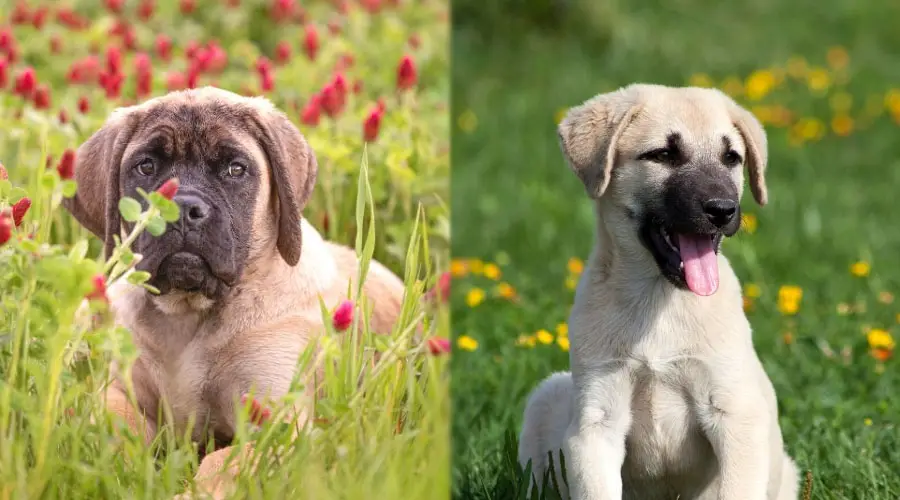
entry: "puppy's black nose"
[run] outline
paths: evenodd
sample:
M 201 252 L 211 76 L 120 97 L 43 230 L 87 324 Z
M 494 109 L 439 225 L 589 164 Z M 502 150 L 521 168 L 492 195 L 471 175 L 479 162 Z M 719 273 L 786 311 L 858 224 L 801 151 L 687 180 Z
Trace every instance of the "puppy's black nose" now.
M 726 226 L 733 220 L 737 213 L 738 205 L 737 201 L 726 199 L 719 199 L 718 198 L 708 200 L 703 203 L 703 210 L 711 223 L 720 228 Z
M 198 197 L 190 195 L 176 196 L 175 200 L 179 205 L 181 212 L 181 218 L 184 223 L 189 226 L 195 227 L 203 224 L 210 216 L 211 209 L 207 203 Z

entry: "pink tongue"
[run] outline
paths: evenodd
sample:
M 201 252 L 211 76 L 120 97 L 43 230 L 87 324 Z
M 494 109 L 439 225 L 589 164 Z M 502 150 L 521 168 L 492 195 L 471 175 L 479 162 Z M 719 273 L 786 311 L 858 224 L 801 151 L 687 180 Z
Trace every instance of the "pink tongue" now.
M 719 282 L 717 256 L 713 248 L 712 239 L 709 235 L 690 235 L 678 234 L 679 250 L 683 261 L 685 275 L 688 287 L 695 293 L 702 296 L 709 296 L 716 292 Z

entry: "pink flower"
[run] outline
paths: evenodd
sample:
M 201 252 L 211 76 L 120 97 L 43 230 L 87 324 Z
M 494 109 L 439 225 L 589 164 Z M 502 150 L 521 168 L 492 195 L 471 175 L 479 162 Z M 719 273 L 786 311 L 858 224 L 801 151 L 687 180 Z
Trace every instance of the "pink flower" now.
M 316 59 L 319 47 L 319 40 L 318 33 L 315 26 L 310 24 L 306 26 L 305 31 L 304 46 L 304 50 L 307 56 L 311 61 Z
M 138 98 L 146 97 L 152 93 L 152 66 L 149 55 L 145 53 L 137 53 L 134 58 L 136 82 L 136 91 Z
M 417 70 L 414 61 L 410 56 L 406 55 L 402 59 L 397 69 L 397 88 L 400 90 L 406 90 L 415 86 L 417 81 Z
M 194 0 L 180 0 L 180 10 L 182 14 L 191 14 L 194 10 L 196 5 Z
M 263 425 L 267 421 L 271 418 L 271 411 L 265 407 L 255 398 L 251 399 L 246 394 L 241 396 L 241 404 L 246 407 L 249 399 L 250 406 L 249 419 L 255 424 L 259 426 Z
M 332 320 L 334 328 L 338 331 L 344 331 L 349 327 L 353 318 L 354 306 L 353 301 L 345 300 L 334 311 Z
M 12 235 L 13 223 L 12 218 L 8 211 L 0 212 L 0 245 L 2 245 L 9 241 Z
M 12 216 L 15 226 L 18 227 L 20 226 L 27 212 L 31 206 L 32 203 L 29 197 L 24 197 L 12 206 Z
M 105 302 L 109 301 L 106 295 L 107 288 L 106 287 L 105 277 L 102 274 L 98 274 L 92 278 L 93 289 L 85 297 L 89 300 L 99 300 Z
M 171 178 L 164 183 L 157 191 L 165 198 L 169 200 L 173 199 L 177 193 L 179 186 L 179 182 L 177 178 Z
M 116 74 L 120 73 L 122 66 L 122 57 L 121 50 L 116 46 L 108 46 L 106 53 L 106 71 L 111 74 Z
M 90 102 L 86 96 L 81 96 L 78 102 L 78 109 L 80 113 L 84 114 L 90 112 Z
M 6 87 L 8 80 L 8 62 L 6 59 L 0 58 L 0 88 Z
M 166 77 L 167 83 L 167 87 L 168 91 L 181 90 L 186 88 L 187 84 L 185 76 L 181 73 L 177 71 L 173 71 L 168 73 Z
M 282 64 L 289 62 L 291 55 L 291 45 L 286 41 L 281 41 L 277 44 L 276 51 L 276 61 Z
M 377 138 L 379 131 L 383 112 L 380 108 L 376 107 L 370 111 L 370 112 L 364 121 L 363 126 L 363 138 L 365 142 L 373 142 Z
M 155 0 L 142 0 L 138 8 L 138 14 L 141 20 L 147 21 L 152 18 L 155 8 Z
M 17 76 L 15 82 L 15 93 L 23 97 L 27 98 L 31 96 L 36 86 L 36 78 L 34 69 L 30 67 L 25 67 Z
M 74 177 L 75 163 L 75 151 L 71 149 L 66 149 L 63 154 L 57 167 L 57 171 L 60 177 L 65 180 L 71 179 Z
M 451 344 L 449 340 L 445 338 L 441 337 L 432 337 L 428 339 L 427 344 L 428 349 L 431 354 L 437 356 L 450 353 L 451 351 Z
M 124 4 L 124 0 L 105 0 L 105 4 L 107 9 L 111 12 L 115 14 L 120 14 L 122 10 Z
M 36 87 L 33 98 L 34 104 L 37 109 L 46 109 L 50 107 L 51 101 L 50 91 L 49 87 L 45 84 L 40 84 Z
M 432 300 L 436 299 L 441 302 L 445 302 L 449 300 L 451 281 L 451 274 L 448 272 L 443 272 L 440 276 L 434 288 L 428 291 L 425 298 L 428 300 Z
M 304 107 L 301 113 L 301 119 L 302 123 L 312 126 L 317 126 L 320 120 L 321 110 L 321 97 L 317 94 L 312 96 Z
M 172 44 L 171 39 L 167 35 L 163 34 L 159 34 L 155 41 L 155 47 L 157 55 L 163 60 L 166 61 L 170 60 Z

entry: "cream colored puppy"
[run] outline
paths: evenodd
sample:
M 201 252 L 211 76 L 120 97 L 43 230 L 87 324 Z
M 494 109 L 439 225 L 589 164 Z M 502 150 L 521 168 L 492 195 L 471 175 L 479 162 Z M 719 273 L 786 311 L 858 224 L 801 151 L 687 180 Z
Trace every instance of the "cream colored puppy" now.
M 751 193 L 761 206 L 768 200 L 764 176 L 767 160 L 765 130 L 750 113 L 718 90 L 637 84 L 594 98 L 570 110 L 558 129 L 562 152 L 596 204 L 596 242 L 577 290 L 570 318 L 571 372 L 553 374 L 533 391 L 526 406 L 518 459 L 524 467 L 531 460 L 535 478 L 541 483 L 552 451 L 559 485 L 573 500 L 654 499 L 784 500 L 798 497 L 797 467 L 784 451 L 774 389 L 753 348 L 750 325 L 743 313 L 740 285 L 726 258 L 719 252 L 722 239 L 738 232 L 744 165 L 748 168 Z M 565 455 L 567 487 L 559 473 L 559 450 Z

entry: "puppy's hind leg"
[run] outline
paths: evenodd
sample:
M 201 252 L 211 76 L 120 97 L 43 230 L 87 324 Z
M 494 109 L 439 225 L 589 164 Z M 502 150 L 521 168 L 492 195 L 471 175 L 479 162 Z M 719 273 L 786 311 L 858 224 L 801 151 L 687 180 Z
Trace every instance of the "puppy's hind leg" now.
M 518 460 L 524 470 L 530 460 L 532 464 L 531 474 L 540 488 L 544 488 L 543 479 L 550 466 L 548 459 L 548 452 L 552 452 L 554 470 L 556 474 L 556 480 L 563 498 L 567 497 L 567 489 L 561 474 L 559 457 L 564 441 L 565 433 L 571 419 L 573 388 L 572 378 L 570 372 L 557 372 L 544 379 L 531 393 L 526 404 L 523 423 L 519 441 Z M 528 497 L 532 496 L 530 483 Z M 554 479 L 550 479 L 551 486 Z
M 794 461 L 785 452 L 782 464 L 781 482 L 777 496 L 774 500 L 797 500 L 799 492 L 799 474 L 798 469 Z

